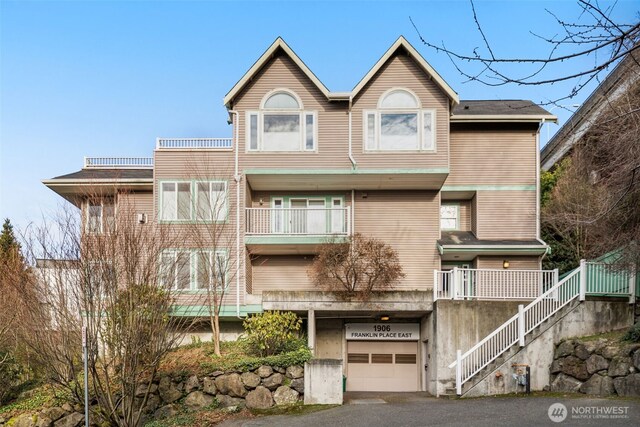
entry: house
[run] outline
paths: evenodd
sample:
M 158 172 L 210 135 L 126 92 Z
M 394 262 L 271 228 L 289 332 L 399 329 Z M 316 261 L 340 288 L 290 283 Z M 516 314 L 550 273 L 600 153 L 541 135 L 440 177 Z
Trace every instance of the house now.
M 224 228 L 225 246 L 211 250 L 235 271 L 224 300 L 224 332 L 237 333 L 241 317 L 264 310 L 292 310 L 306 319 L 309 344 L 317 358 L 343 359 L 347 390 L 428 391 L 439 396 L 455 384 L 455 371 L 448 366 L 456 357 L 456 349 L 472 347 L 482 337 L 513 316 L 520 302 L 533 300 L 557 281 L 557 274 L 539 270 L 548 247 L 539 236 L 539 131 L 542 123 L 556 118 L 528 100 L 463 100 L 407 41 L 401 36 L 350 92 L 331 92 L 280 37 L 274 42 L 223 98 L 232 126 L 232 138 L 158 138 L 153 158 L 86 158 L 83 170 L 44 181 L 45 185 L 82 208 L 86 223 L 85 232 L 101 233 L 124 197 L 145 226 L 183 227 L 190 223 L 210 230 Z M 381 239 L 396 250 L 406 276 L 393 291 L 374 295 L 370 301 L 343 301 L 315 286 L 307 273 L 319 244 L 331 239 L 346 239 L 355 232 Z M 203 247 L 187 247 L 167 250 L 167 258 L 188 258 L 191 271 L 171 276 L 186 295 L 198 289 L 197 263 Z M 105 197 L 86 200 L 83 187 L 103 188 Z M 185 304 L 183 312 L 192 316 L 203 312 L 197 304 Z

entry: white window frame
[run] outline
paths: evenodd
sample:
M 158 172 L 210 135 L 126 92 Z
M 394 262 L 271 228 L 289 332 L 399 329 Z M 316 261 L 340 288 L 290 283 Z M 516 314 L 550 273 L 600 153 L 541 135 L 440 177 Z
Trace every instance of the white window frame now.
M 158 185 L 160 194 L 158 199 L 159 219 L 160 223 L 191 223 L 195 222 L 202 223 L 212 223 L 227 222 L 229 213 L 229 188 L 228 181 L 224 180 L 216 180 L 198 179 L 196 180 L 161 180 Z M 198 205 L 198 199 L 199 195 L 198 186 L 201 183 L 209 183 L 209 198 L 210 202 L 214 202 L 212 195 L 212 188 L 211 184 L 224 184 L 223 206 L 216 212 L 212 212 L 211 218 L 207 218 L 203 219 L 199 218 Z M 178 219 L 178 184 L 189 184 L 189 217 Z M 167 217 L 164 207 L 165 196 L 165 192 L 163 188 L 164 184 L 174 184 L 175 188 L 174 203 L 175 207 L 172 217 Z M 219 217 L 214 218 L 212 213 L 217 213 Z
M 443 231 L 455 231 L 460 230 L 460 204 L 441 204 L 440 209 L 440 229 Z M 454 228 L 444 227 L 443 226 L 442 222 L 444 218 L 443 215 L 443 208 L 455 208 L 455 220 L 456 224 Z M 451 219 L 449 216 L 445 219 Z
M 245 152 L 251 152 L 274 153 L 284 152 L 288 153 L 295 152 L 317 152 L 318 146 L 318 118 L 317 111 L 309 110 L 304 110 L 303 105 L 299 97 L 290 90 L 279 88 L 268 93 L 262 100 L 260 110 L 254 111 L 247 111 L 245 119 Z M 296 150 L 265 150 L 264 145 L 264 122 L 265 116 L 276 115 L 297 115 L 299 116 L 299 148 Z M 284 93 L 292 97 L 298 102 L 299 109 L 279 109 L 265 108 L 264 106 L 268 99 L 279 93 Z M 313 117 L 313 148 L 307 148 L 307 117 Z M 251 148 L 251 142 L 253 135 L 251 131 L 251 121 L 252 116 L 256 117 L 257 123 L 256 148 Z
M 99 203 L 96 201 L 87 200 L 85 203 L 85 232 L 88 234 L 99 235 L 108 234 L 114 231 L 116 226 L 115 220 L 116 216 L 116 203 L 115 198 L 100 198 Z M 91 219 L 90 208 L 93 206 L 100 206 L 99 223 L 99 230 L 91 230 L 90 225 L 90 217 Z M 105 210 L 105 206 L 113 206 L 113 214 L 112 219 L 113 223 L 112 227 L 106 227 L 104 211 Z
M 192 219 L 199 222 L 221 222 L 227 219 L 229 210 L 228 203 L 228 185 L 227 181 L 219 180 L 196 180 L 191 188 L 195 187 L 195 191 L 193 194 L 195 208 L 195 212 L 192 216 Z M 209 185 L 209 202 L 211 209 L 209 218 L 199 218 L 199 202 L 200 192 L 198 188 L 199 184 L 202 184 L 205 183 Z M 223 184 L 224 189 L 223 190 L 222 199 L 221 203 L 217 198 L 212 197 L 214 192 L 212 184 Z M 214 204 L 219 206 L 213 207 Z
M 436 152 L 436 110 L 421 108 L 419 98 L 411 91 L 405 88 L 392 88 L 384 93 L 379 99 L 378 108 L 374 110 L 363 110 L 363 151 L 372 153 L 387 152 Z M 408 149 L 388 149 L 381 146 L 382 134 L 382 127 L 381 122 L 384 114 L 416 114 L 417 142 L 417 147 Z M 416 101 L 417 108 L 385 108 L 381 107 L 383 100 L 392 93 L 399 91 L 403 91 L 413 96 Z M 431 117 L 431 139 L 428 145 L 425 139 L 426 135 L 424 131 L 425 119 L 425 113 L 430 113 Z M 369 115 L 374 115 L 374 124 L 373 147 L 369 147 L 369 139 L 371 136 L 369 130 Z
M 222 255 L 227 266 L 225 273 L 224 281 L 225 289 L 229 286 L 229 274 L 228 270 L 229 256 L 229 252 L 224 249 L 167 249 L 161 252 L 159 265 L 160 267 L 161 283 L 163 287 L 167 285 L 164 281 L 164 267 L 163 263 L 165 255 L 169 254 L 173 256 L 172 272 L 173 282 L 170 289 L 181 292 L 207 292 L 207 287 L 201 288 L 198 277 L 199 269 L 199 256 L 202 252 L 208 254 L 210 266 L 214 265 L 212 260 L 217 260 L 218 256 Z M 180 253 L 188 255 L 189 273 L 189 286 L 186 288 L 180 288 L 177 286 L 178 280 L 178 265 L 177 258 Z

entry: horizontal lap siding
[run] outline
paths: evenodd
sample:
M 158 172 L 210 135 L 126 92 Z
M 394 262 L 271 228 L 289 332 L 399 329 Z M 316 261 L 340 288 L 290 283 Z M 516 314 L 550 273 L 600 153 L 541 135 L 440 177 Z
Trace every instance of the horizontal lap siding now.
M 478 128 L 462 131 L 453 129 L 451 133 L 451 160 L 450 173 L 444 185 L 536 185 L 536 142 L 535 133 L 530 130 L 510 130 L 500 131 Z
M 471 206 L 471 202 L 467 200 L 468 201 L 463 201 L 459 202 L 460 211 L 459 216 L 460 214 L 460 231 L 471 231 L 471 219 L 472 215 Z
M 477 268 L 482 269 L 503 269 L 503 264 L 504 260 L 509 260 L 509 270 L 536 270 L 541 268 L 541 265 L 539 257 L 533 256 L 534 257 L 518 256 L 479 256 L 477 259 Z
M 373 237 L 381 240 L 393 247 L 397 252 L 406 277 L 400 281 L 396 289 L 405 290 L 425 290 L 433 285 L 433 270 L 440 267 L 439 256 L 436 249 L 436 241 L 439 237 L 439 198 L 437 192 L 421 191 L 369 191 L 366 198 L 362 198 L 363 192 L 356 192 L 355 213 L 355 231 L 369 237 Z
M 311 81 L 298 68 L 288 57 L 279 53 L 257 74 L 236 99 L 233 108 L 239 112 L 239 123 L 236 129 L 239 133 L 239 148 L 240 164 L 243 169 L 254 168 L 290 168 L 295 169 L 350 168 L 351 164 L 348 158 L 348 123 L 347 102 L 328 102 L 326 98 Z M 318 131 L 317 140 L 318 152 L 276 153 L 250 153 L 246 151 L 246 138 L 245 129 L 246 111 L 257 111 L 266 94 L 280 87 L 293 91 L 301 100 L 305 111 L 316 111 Z
M 518 191 L 478 191 L 475 197 L 477 209 L 477 224 L 476 234 L 479 239 L 536 239 L 536 191 Z
M 252 260 L 252 293 L 261 295 L 263 291 L 307 291 L 318 290 L 313 283 L 308 273 L 310 267 L 313 261 L 313 256 L 304 256 L 275 255 L 271 256 L 261 256 L 257 257 Z
M 150 192 L 141 192 L 123 193 L 118 196 L 118 202 L 117 210 L 119 215 L 125 214 L 129 215 L 146 214 L 148 223 L 153 223 L 154 221 L 153 193 L 149 191 Z
M 449 110 L 449 100 L 439 87 L 432 81 L 412 59 L 405 55 L 400 54 L 392 57 L 379 71 L 364 88 L 354 101 L 352 112 L 352 130 L 353 152 L 359 168 L 448 168 Z M 414 152 L 400 153 L 364 153 L 363 116 L 363 110 L 377 110 L 379 98 L 387 91 L 393 88 L 403 88 L 408 89 L 418 96 L 423 109 L 436 109 L 436 143 L 437 153 L 418 153 Z

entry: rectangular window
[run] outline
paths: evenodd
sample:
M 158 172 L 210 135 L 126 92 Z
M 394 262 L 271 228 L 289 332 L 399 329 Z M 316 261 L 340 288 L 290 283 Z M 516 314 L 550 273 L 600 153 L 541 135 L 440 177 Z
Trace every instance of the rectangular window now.
M 395 113 L 391 114 L 385 113 L 380 115 L 380 140 L 379 149 L 391 151 L 414 150 L 418 149 L 418 123 L 417 114 L 401 114 Z
M 173 289 L 182 290 L 191 290 L 222 289 L 227 286 L 226 279 L 228 272 L 228 260 L 227 253 L 223 251 L 216 252 L 209 250 L 167 250 L 162 253 L 160 261 L 160 271 L 161 283 L 165 286 L 169 286 Z
M 418 112 L 392 111 L 394 112 L 376 111 L 364 112 L 364 145 L 366 151 L 435 151 L 435 111 L 416 110 Z
M 314 136 L 315 132 L 314 123 L 314 114 L 305 114 L 305 150 L 315 150 L 315 143 Z
M 350 363 L 355 363 L 362 364 L 360 363 L 368 364 L 369 362 L 369 354 L 367 353 L 348 353 L 347 358 L 347 362 Z
M 195 181 L 193 182 L 163 182 L 160 187 L 161 191 L 161 209 L 160 216 L 161 220 L 170 221 L 187 221 L 191 220 L 206 221 L 216 220 L 217 221 L 222 221 L 226 220 L 228 210 L 227 193 L 227 183 L 223 181 Z
M 393 355 L 391 354 L 371 354 L 371 363 L 374 363 L 389 364 L 393 363 Z
M 367 119 L 367 123 L 366 130 L 367 128 L 366 141 L 366 146 L 367 150 L 376 150 L 376 119 L 375 121 L 376 115 L 373 113 L 369 113 L 366 115 Z
M 115 231 L 115 207 L 112 199 L 104 199 L 96 201 L 91 201 L 87 204 L 86 231 L 89 233 L 96 234 L 109 233 Z
M 263 114 L 263 151 L 300 151 L 300 132 L 301 128 L 300 123 L 300 115 L 296 114 Z
M 434 124 L 433 122 L 434 116 L 433 112 L 429 111 L 425 111 L 423 114 L 423 123 L 422 146 L 423 150 L 434 150 L 435 146 L 434 134 L 433 132 L 434 128 Z
M 395 354 L 395 363 L 398 364 L 416 364 L 416 354 Z
M 440 209 L 440 222 L 441 230 L 457 230 L 458 228 L 459 212 L 458 205 L 442 205 Z
M 255 113 L 249 113 L 249 150 L 258 150 L 258 115 Z

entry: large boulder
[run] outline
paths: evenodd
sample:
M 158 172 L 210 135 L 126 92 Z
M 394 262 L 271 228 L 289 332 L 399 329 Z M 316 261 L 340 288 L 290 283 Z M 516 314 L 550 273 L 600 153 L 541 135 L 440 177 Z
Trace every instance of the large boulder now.
M 32 414 L 23 414 L 19 416 L 13 421 L 12 422 L 12 427 L 35 427 L 36 425 L 36 421 L 37 417 Z
M 587 360 L 586 358 L 586 364 L 587 372 L 590 374 L 609 368 L 609 361 L 601 356 L 596 354 L 592 354 Z
M 58 407 L 52 407 L 50 408 L 46 408 L 41 411 L 39 417 L 45 417 L 50 419 L 53 421 L 55 421 L 63 417 L 66 413 L 62 408 Z
M 273 370 L 270 366 L 266 365 L 262 365 L 254 372 L 262 378 L 266 378 L 273 374 Z
M 289 405 L 294 404 L 298 401 L 299 393 L 295 390 L 294 390 L 287 386 L 279 386 L 273 394 L 273 399 L 276 405 Z
M 219 394 L 216 397 L 218 401 L 219 407 L 222 408 L 239 407 L 243 405 L 244 403 L 244 399 L 240 398 L 231 397 L 227 395 Z
M 158 392 L 160 396 L 165 403 L 172 403 L 176 401 L 182 397 L 182 393 L 174 384 L 169 377 L 163 377 L 160 381 L 158 387 Z
M 150 394 L 148 397 L 146 404 L 143 411 L 146 413 L 152 413 L 156 411 L 160 405 L 161 401 L 160 397 L 158 395 L 154 394 Z
M 554 354 L 554 358 L 558 358 L 568 356 L 573 354 L 574 348 L 574 344 L 572 340 L 566 340 L 559 344 L 556 349 Z
M 295 379 L 300 378 L 304 376 L 304 368 L 298 365 L 294 365 L 294 366 L 287 367 L 286 372 L 286 376 L 291 379 Z
M 611 377 L 627 376 L 631 372 L 632 362 L 630 357 L 615 357 L 611 362 L 608 371 L 608 375 Z
M 562 372 L 567 375 L 571 376 L 578 379 L 582 381 L 587 380 L 590 376 L 587 370 L 585 362 L 578 358 L 574 356 L 569 356 L 564 359 L 562 368 Z
M 258 386 L 253 390 L 248 393 L 246 397 L 246 404 L 247 408 L 254 409 L 266 409 L 272 407 L 274 403 L 272 395 L 270 391 L 266 388 L 262 386 Z
M 179 413 L 180 409 L 179 405 L 175 404 L 169 404 L 164 406 L 163 406 L 156 410 L 154 414 L 154 418 L 160 420 L 158 419 L 162 419 L 175 416 Z
M 636 369 L 636 370 L 640 371 L 640 350 L 636 350 L 633 356 L 633 364 Z
M 292 388 L 301 394 L 304 394 L 304 378 L 298 378 L 292 380 L 290 386 Z
M 241 375 L 241 380 L 244 385 L 249 389 L 253 389 L 259 385 L 261 381 L 261 377 L 258 375 L 254 373 L 250 372 L 246 372 L 242 374 Z
M 613 358 L 617 355 L 619 350 L 616 346 L 605 346 L 600 350 L 600 354 L 604 357 L 608 359 L 612 359 Z
M 194 391 L 188 394 L 184 402 L 186 407 L 192 410 L 199 410 L 209 406 L 214 403 L 214 397 L 208 394 L 206 394 L 200 391 Z
M 584 343 L 579 343 L 575 348 L 575 356 L 583 360 L 587 360 L 592 353 L 593 353 L 593 348 L 590 352 L 588 348 Z
M 193 375 L 193 376 L 189 377 L 185 383 L 184 391 L 187 395 L 188 394 L 195 390 L 199 390 L 200 388 L 200 383 L 197 376 Z
M 84 415 L 78 412 L 74 412 L 54 422 L 54 427 L 79 427 L 83 423 L 84 419 Z
M 208 394 L 212 395 L 216 395 L 217 393 L 217 388 L 215 384 L 215 380 L 208 377 L 204 377 L 206 378 L 203 378 L 203 391 Z
M 147 392 L 151 393 L 155 393 L 158 389 L 157 385 L 152 383 L 151 385 L 147 384 L 140 384 L 136 387 L 135 396 L 136 397 L 144 397 L 144 396 Z
M 551 392 L 577 392 L 582 384 L 582 382 L 574 378 L 564 374 L 560 373 L 552 383 L 551 386 Z
M 550 368 L 550 373 L 552 374 L 556 374 L 562 372 L 563 362 L 564 364 L 564 358 L 554 359 L 553 361 Z
M 579 391 L 586 394 L 593 395 L 604 396 L 608 396 L 614 394 L 615 389 L 614 388 L 613 380 L 612 378 L 595 374 L 587 381 L 580 386 Z
M 244 397 L 247 392 L 241 380 L 240 374 L 235 373 L 224 375 L 220 376 L 215 379 L 216 388 L 220 394 L 225 394 L 229 395 L 233 397 Z
M 270 376 L 262 380 L 262 385 L 272 391 L 276 390 L 278 387 L 282 385 L 284 380 L 284 376 L 279 373 L 275 373 Z
M 615 390 L 619 396 L 640 396 L 640 373 L 636 373 L 623 377 L 618 377 L 613 379 Z

